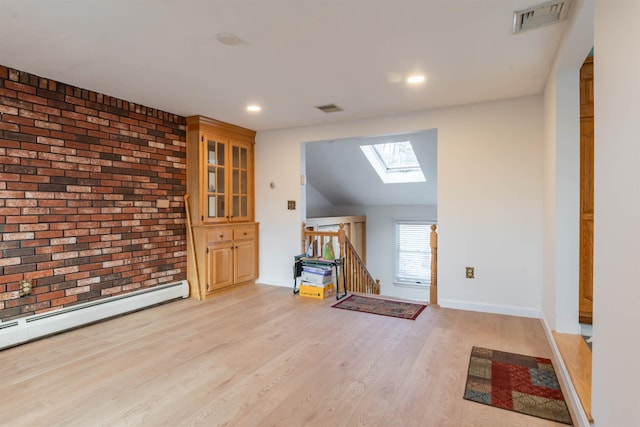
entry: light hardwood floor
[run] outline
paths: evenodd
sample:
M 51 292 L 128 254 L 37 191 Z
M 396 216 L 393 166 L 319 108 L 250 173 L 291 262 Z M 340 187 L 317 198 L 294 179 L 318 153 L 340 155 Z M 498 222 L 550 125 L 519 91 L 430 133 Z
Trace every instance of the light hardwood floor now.
M 315 300 L 294 296 L 289 289 L 259 285 L 229 291 L 207 301 L 182 300 L 93 325 L 0 352 L 0 425 L 13 426 L 315 426 L 457 426 L 526 427 L 563 425 L 463 400 L 470 350 L 474 345 L 524 354 L 553 358 L 539 320 L 429 307 L 414 321 L 332 309 L 335 299 Z
M 594 422 L 591 412 L 592 365 L 592 353 L 588 346 L 581 335 L 558 333 L 553 330 L 553 335 L 579 399 L 588 420 L 592 423 Z

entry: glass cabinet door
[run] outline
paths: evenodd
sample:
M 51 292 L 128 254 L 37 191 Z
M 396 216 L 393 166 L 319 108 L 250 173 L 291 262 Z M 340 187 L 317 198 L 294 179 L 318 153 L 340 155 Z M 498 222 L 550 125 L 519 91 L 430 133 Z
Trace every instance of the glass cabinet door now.
M 248 148 L 236 145 L 231 145 L 231 179 L 232 183 L 231 188 L 231 217 L 236 220 L 243 219 L 247 219 L 249 214 L 249 182 L 248 184 L 249 175 Z
M 225 187 L 225 143 L 217 141 L 204 137 L 205 145 L 205 150 L 204 169 L 206 174 L 204 178 L 205 189 L 204 193 L 205 199 L 205 205 L 206 219 L 213 219 L 224 218 L 229 214 L 226 212 Z

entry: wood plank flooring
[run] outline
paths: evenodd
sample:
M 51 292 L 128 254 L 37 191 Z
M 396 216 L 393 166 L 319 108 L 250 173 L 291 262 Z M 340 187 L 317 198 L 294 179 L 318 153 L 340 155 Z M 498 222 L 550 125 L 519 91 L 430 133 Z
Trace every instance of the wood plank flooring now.
M 572 382 L 588 420 L 593 424 L 594 420 L 591 411 L 592 366 L 592 353 L 588 346 L 581 335 L 560 333 L 553 331 L 553 335 Z
M 0 352 L 0 425 L 13 426 L 338 426 L 456 426 L 527 427 L 563 425 L 463 400 L 470 350 L 475 345 L 524 354 L 553 358 L 539 320 L 429 307 L 414 321 L 334 309 L 330 307 L 336 299 L 318 300 L 295 297 L 288 288 L 255 285 L 223 293 L 207 301 L 182 300 L 54 336 Z

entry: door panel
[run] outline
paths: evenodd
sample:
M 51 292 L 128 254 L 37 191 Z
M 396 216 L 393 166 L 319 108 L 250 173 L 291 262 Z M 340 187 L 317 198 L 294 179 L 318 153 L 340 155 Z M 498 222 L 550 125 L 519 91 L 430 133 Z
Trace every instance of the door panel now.
M 256 278 L 255 265 L 255 240 L 249 240 L 247 241 L 242 241 L 236 242 L 235 250 L 235 258 L 234 262 L 235 266 L 235 282 L 237 283 L 255 279 Z
M 227 244 L 219 244 L 210 246 L 207 258 L 207 271 L 206 275 L 207 279 L 207 287 L 206 292 L 210 293 L 218 289 L 233 285 L 232 257 L 233 253 L 231 242 Z
M 587 58 L 581 69 L 580 80 L 580 226 L 579 259 L 579 322 L 592 324 L 593 302 L 593 241 L 594 219 L 594 121 L 593 58 Z

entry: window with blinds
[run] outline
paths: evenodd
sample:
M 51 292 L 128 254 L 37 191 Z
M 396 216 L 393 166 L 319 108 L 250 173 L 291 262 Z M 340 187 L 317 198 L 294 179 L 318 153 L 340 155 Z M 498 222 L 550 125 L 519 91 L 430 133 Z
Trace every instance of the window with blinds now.
M 431 254 L 430 241 L 431 225 L 434 222 L 395 220 L 396 237 L 395 256 L 395 279 L 396 283 L 428 286 L 430 285 L 431 269 Z

